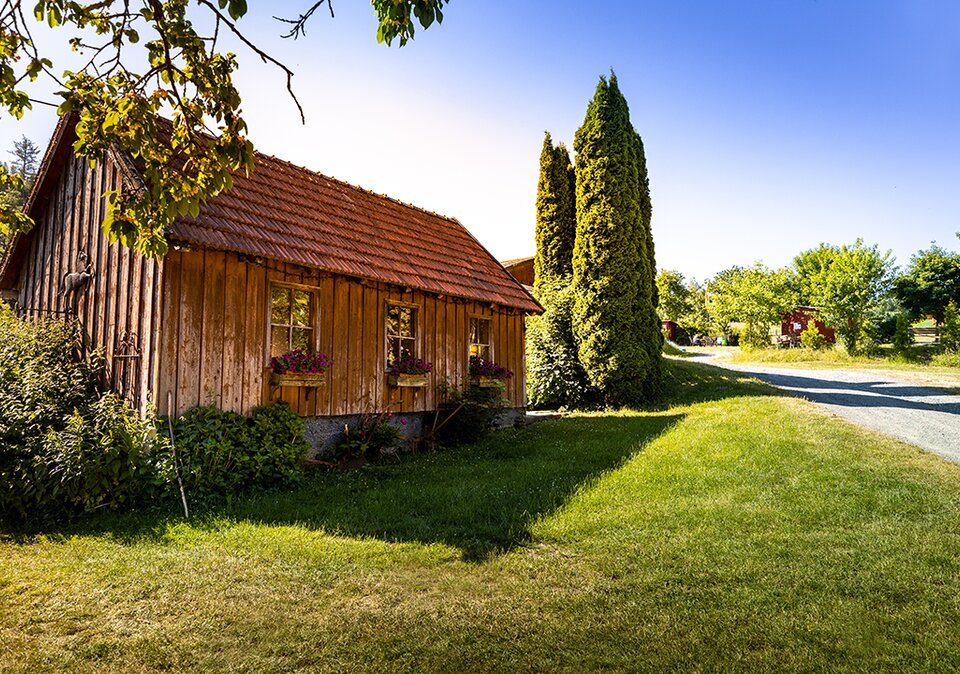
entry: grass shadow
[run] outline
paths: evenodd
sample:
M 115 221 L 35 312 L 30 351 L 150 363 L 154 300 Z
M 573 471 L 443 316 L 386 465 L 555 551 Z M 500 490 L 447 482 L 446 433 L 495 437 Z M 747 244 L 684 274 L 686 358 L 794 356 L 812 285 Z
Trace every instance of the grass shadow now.
M 665 374 L 667 397 L 644 412 L 598 413 L 542 422 L 526 428 L 500 431 L 481 443 L 459 449 L 412 456 L 394 464 L 368 466 L 352 473 L 313 473 L 298 488 L 260 493 L 237 498 L 231 504 L 197 508 L 190 526 L 217 528 L 234 521 L 273 525 L 294 525 L 341 535 L 394 542 L 441 543 L 458 548 L 466 560 L 479 561 L 529 542 L 533 524 L 561 508 L 570 498 L 609 471 L 614 471 L 685 416 L 670 409 L 682 405 L 747 395 L 778 395 L 774 389 L 729 371 L 697 363 L 668 361 Z M 121 542 L 162 541 L 171 523 L 179 519 L 172 504 L 149 511 L 91 517 L 79 523 L 42 532 L 45 536 L 102 535 Z M 17 539 L 28 540 L 30 535 L 16 535 Z
M 524 429 L 503 431 L 479 445 L 413 457 L 398 464 L 371 466 L 353 473 L 315 475 L 303 489 L 242 500 L 226 513 L 231 518 L 270 524 L 294 524 L 354 537 L 370 537 L 393 542 L 443 543 L 460 549 L 465 560 L 479 561 L 529 542 L 533 523 L 561 507 L 570 497 L 606 473 L 616 469 L 655 438 L 677 423 L 683 415 L 617 416 L 578 417 L 545 422 Z
M 566 418 L 543 422 L 523 429 L 507 429 L 476 445 L 412 456 L 393 464 L 370 465 L 349 473 L 314 472 L 299 487 L 247 495 L 227 504 L 193 508 L 190 527 L 216 529 L 238 522 L 272 525 L 292 525 L 339 535 L 392 542 L 441 543 L 458 548 L 466 561 L 481 561 L 529 542 L 535 521 L 561 508 L 567 500 L 604 474 L 617 468 L 680 420 L 683 415 L 627 413 Z M 7 541 L 29 543 L 38 533 L 50 540 L 84 535 L 103 536 L 122 544 L 164 541 L 171 525 L 181 519 L 171 504 L 153 510 L 95 516 L 70 525 L 29 532 L 9 532 Z
M 388 540 L 447 544 L 459 548 L 467 560 L 478 561 L 529 542 L 533 523 L 559 509 L 578 491 L 589 487 L 597 478 L 615 469 L 685 417 L 670 410 L 679 406 L 740 396 L 779 395 L 777 390 L 737 373 L 698 363 L 670 360 L 665 362 L 665 398 L 642 414 L 630 412 L 583 415 L 545 422 L 523 429 L 501 431 L 478 445 L 416 457 L 399 465 L 375 466 L 347 475 L 320 475 L 302 490 L 242 501 L 230 511 L 230 517 L 267 523 L 296 523 L 346 535 Z
M 775 388 L 758 380 L 751 375 L 702 362 L 669 358 L 664 360 L 663 377 L 663 394 L 659 400 L 646 408 L 653 410 L 668 410 L 678 406 L 717 401 L 731 397 L 754 396 L 775 396 L 784 395 Z

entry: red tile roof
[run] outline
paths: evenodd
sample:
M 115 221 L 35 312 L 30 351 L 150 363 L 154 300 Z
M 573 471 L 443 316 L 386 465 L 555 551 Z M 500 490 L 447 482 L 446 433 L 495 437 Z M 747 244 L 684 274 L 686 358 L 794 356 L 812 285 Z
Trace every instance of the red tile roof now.
M 313 172 L 269 156 L 258 154 L 255 171 L 249 176 L 235 172 L 233 189 L 202 205 L 198 218 L 180 217 L 167 234 L 170 239 L 300 264 L 325 270 L 463 298 L 489 302 L 533 312 L 543 311 L 539 304 L 459 222 Z M 61 164 L 73 138 L 73 119 L 62 118 L 45 157 L 42 171 L 28 203 L 35 206 L 40 185 L 51 183 L 45 177 L 52 164 Z M 16 236 L 0 266 L 0 281 L 10 284 L 32 234 Z M 60 162 L 51 160 L 56 153 Z
M 258 155 L 252 175 L 234 174 L 234 189 L 207 202 L 197 218 L 179 218 L 168 235 L 172 239 L 291 262 L 342 274 L 373 279 L 399 285 L 538 312 L 542 310 L 538 303 L 458 221 L 382 196 L 265 155 Z

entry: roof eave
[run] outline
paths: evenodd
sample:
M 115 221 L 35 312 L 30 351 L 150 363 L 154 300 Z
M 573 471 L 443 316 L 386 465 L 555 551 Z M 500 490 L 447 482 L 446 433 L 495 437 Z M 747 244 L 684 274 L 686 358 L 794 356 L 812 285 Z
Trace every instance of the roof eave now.
M 37 172 L 37 176 L 22 210 L 35 220 L 39 209 L 44 206 L 52 188 L 49 184 L 58 176 L 68 152 L 77 117 L 70 115 L 62 115 L 58 122 Z M 32 230 L 27 232 L 17 232 L 13 234 L 0 263 L 0 289 L 11 289 L 15 287 L 20 268 L 33 235 Z

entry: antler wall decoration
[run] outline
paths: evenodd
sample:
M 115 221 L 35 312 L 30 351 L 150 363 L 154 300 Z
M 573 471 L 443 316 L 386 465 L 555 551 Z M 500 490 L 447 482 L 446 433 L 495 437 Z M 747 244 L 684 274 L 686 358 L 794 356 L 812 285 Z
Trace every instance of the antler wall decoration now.
M 79 250 L 77 264 L 77 271 L 64 273 L 58 297 L 65 299 L 65 305 L 70 313 L 76 314 L 76 305 L 81 291 L 85 292 L 88 287 L 93 274 L 93 264 L 88 261 L 88 257 L 85 251 Z

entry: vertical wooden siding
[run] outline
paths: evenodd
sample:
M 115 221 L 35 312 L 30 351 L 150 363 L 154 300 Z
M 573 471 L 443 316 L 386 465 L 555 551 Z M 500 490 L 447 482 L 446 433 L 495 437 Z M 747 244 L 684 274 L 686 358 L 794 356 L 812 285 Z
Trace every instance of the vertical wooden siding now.
M 44 210 L 37 219 L 29 251 L 19 274 L 19 305 L 26 316 L 68 317 L 68 298 L 62 294 L 64 275 L 81 270 L 79 255 L 83 250 L 92 266 L 91 282 L 78 295 L 76 314 L 88 350 L 101 349 L 105 357 L 107 384 L 141 409 L 151 402 L 157 363 L 159 287 L 163 266 L 156 261 L 147 259 L 116 243 L 110 244 L 100 226 L 105 215 L 105 192 L 121 188 L 120 169 L 109 156 L 91 169 L 87 162 L 70 156 Z M 135 358 L 119 358 L 122 341 L 125 334 L 140 356 Z
M 459 299 L 439 298 L 432 294 L 396 288 L 370 281 L 360 281 L 276 261 L 253 261 L 243 256 L 206 249 L 172 250 L 165 260 L 158 393 L 160 412 L 166 413 L 167 390 L 175 394 L 174 410 L 179 414 L 198 404 L 215 404 L 224 409 L 247 414 L 255 406 L 272 399 L 283 400 L 303 416 L 361 414 L 389 408 L 400 413 L 433 410 L 438 403 L 437 389 L 444 379 L 459 384 L 467 369 L 469 317 L 478 315 L 492 320 L 494 359 L 516 373 L 508 383 L 507 395 L 513 406 L 525 406 L 523 359 L 523 317 L 522 312 Z M 277 391 L 269 386 L 268 351 L 269 298 L 271 284 L 292 284 L 315 293 L 315 346 L 333 361 L 326 383 L 317 389 L 285 387 Z M 434 364 L 427 389 L 389 388 L 386 378 L 385 304 L 390 300 L 418 306 L 418 355 Z

